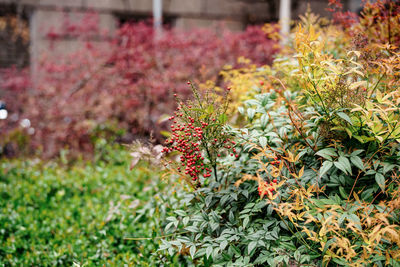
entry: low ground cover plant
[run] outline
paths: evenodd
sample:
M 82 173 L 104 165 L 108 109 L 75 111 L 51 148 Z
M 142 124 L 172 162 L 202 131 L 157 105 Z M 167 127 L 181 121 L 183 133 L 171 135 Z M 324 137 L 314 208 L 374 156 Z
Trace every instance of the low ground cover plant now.
M 174 164 L 167 165 L 173 179 L 180 178 L 187 183 L 185 198 L 190 200 L 185 208 L 174 212 L 178 215 L 169 217 L 165 231 L 171 235 L 163 239 L 160 250 L 187 256 L 195 265 L 218 266 L 399 266 L 400 256 L 399 186 L 400 128 L 398 121 L 400 114 L 399 89 L 400 53 L 395 38 L 378 38 L 381 28 L 389 23 L 397 29 L 385 34 L 390 37 L 397 31 L 399 13 L 392 11 L 398 8 L 389 2 L 378 1 L 374 4 L 367 4 L 359 17 L 347 28 L 325 22 L 308 13 L 294 30 L 292 40 L 270 67 L 244 69 L 227 74 L 228 79 L 234 77 L 228 91 L 241 90 L 240 77 L 253 84 L 244 100 L 239 100 L 239 114 L 217 122 L 220 136 L 206 135 L 199 142 L 199 154 L 206 163 L 213 163 L 214 157 L 205 152 L 207 147 L 226 141 L 226 135 L 235 142 L 236 156 L 222 151 L 216 159 L 216 171 L 196 173 L 196 187 L 189 178 L 192 173 L 179 173 Z M 200 100 L 195 112 L 200 117 L 204 112 L 209 119 L 220 113 L 208 109 L 207 98 L 195 97 Z M 391 14 L 388 21 L 373 20 L 379 25 L 367 31 L 365 22 L 378 14 Z M 177 140 L 197 137 L 190 132 L 183 135 L 180 129 Z M 201 124 L 197 117 L 191 116 L 193 124 Z M 390 13 L 382 12 L 381 7 L 390 8 Z M 192 103 L 184 103 L 179 106 L 188 108 Z M 217 125 L 207 125 L 209 131 Z M 362 46 L 359 40 L 367 40 Z
M 174 193 L 167 184 L 159 180 L 159 176 L 155 170 L 149 172 L 145 162 L 141 163 L 133 172 L 129 170 L 129 155 L 124 147 L 116 146 L 105 146 L 98 143 L 97 159 L 92 162 L 83 161 L 72 164 L 62 158 L 57 161 L 45 162 L 38 159 L 25 160 L 21 159 L 3 160 L 0 164 L 0 266 L 158 266 L 162 263 L 174 266 L 178 261 L 178 257 L 154 253 L 159 247 L 159 236 L 163 235 L 164 221 L 173 214 L 173 209 L 178 209 L 178 197 L 172 197 Z

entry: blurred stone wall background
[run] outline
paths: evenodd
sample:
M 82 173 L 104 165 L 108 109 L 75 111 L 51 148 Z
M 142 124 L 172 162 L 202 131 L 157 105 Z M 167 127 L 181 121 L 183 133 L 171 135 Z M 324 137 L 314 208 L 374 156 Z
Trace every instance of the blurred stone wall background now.
M 59 29 L 66 20 L 74 21 L 79 19 L 88 11 L 95 11 L 98 15 L 100 28 L 112 33 L 122 23 L 128 21 L 135 21 L 152 18 L 152 0 L 0 0 L 0 17 L 15 18 L 14 29 L 2 28 L 0 23 L 0 67 L 7 67 L 13 65 L 20 67 L 28 66 L 30 60 L 33 64 L 42 52 L 47 51 L 52 41 L 49 32 Z M 163 22 L 175 27 L 188 30 L 193 27 L 214 27 L 221 23 L 233 31 L 243 30 L 247 25 L 278 21 L 279 7 L 279 0 L 163 0 Z M 323 16 L 329 16 L 329 12 L 325 11 L 329 0 L 291 0 L 291 18 L 295 19 L 306 11 L 308 4 L 313 11 Z M 80 44 L 78 40 L 70 38 L 58 39 L 55 53 L 59 52 L 66 53 L 74 51 Z M 362 0 L 347 0 L 343 2 L 347 10 L 357 11 Z M 12 31 L 26 32 L 11 39 Z M 97 40 L 100 42 L 104 35 Z

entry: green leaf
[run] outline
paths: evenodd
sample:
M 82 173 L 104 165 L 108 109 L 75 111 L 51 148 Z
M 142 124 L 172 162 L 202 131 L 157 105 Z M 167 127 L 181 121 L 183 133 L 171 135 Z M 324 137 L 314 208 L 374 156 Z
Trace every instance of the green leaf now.
M 262 264 L 266 262 L 271 256 L 267 254 L 262 254 L 258 256 L 254 263 L 257 264 Z
M 267 144 L 267 138 L 263 136 L 259 138 L 259 142 L 262 148 L 265 148 Z
M 347 199 L 348 198 L 348 194 L 346 193 L 344 188 L 341 186 L 339 188 L 339 192 L 341 196 L 345 199 Z
M 210 225 L 212 231 L 215 231 L 219 226 L 219 224 L 215 222 L 211 222 Z
M 347 218 L 349 221 L 354 223 L 357 228 L 361 230 L 361 223 L 359 217 L 355 214 L 349 214 L 347 217 Z
M 171 222 L 167 224 L 165 228 L 166 229 L 164 230 L 168 232 L 169 229 L 174 226 L 174 222 Z
M 338 162 L 334 162 L 335 167 L 337 168 L 343 172 L 347 174 L 348 174 L 348 172 L 347 167 L 343 161 L 336 161 Z
M 348 122 L 348 123 L 352 125 L 353 124 L 351 119 L 346 113 L 342 112 L 338 112 L 337 115 L 341 118 Z
M 185 227 L 188 223 L 190 218 L 188 217 L 184 217 L 182 221 Z
M 170 216 L 171 217 L 167 217 L 166 220 L 171 222 L 175 222 L 177 220 L 176 217 Z
M 338 160 L 338 162 L 342 163 L 345 168 L 346 168 L 348 174 L 349 172 L 351 175 L 352 171 L 350 162 L 348 158 L 343 156 L 340 156 Z
M 267 114 L 263 114 L 260 119 L 261 128 L 264 130 L 267 126 L 269 119 L 268 115 Z
M 329 171 L 329 170 L 333 165 L 334 164 L 330 161 L 324 161 L 320 169 L 320 176 L 322 176 Z
M 213 249 L 212 245 L 209 245 L 206 249 L 206 257 L 209 258 L 213 251 Z
M 234 223 L 235 221 L 234 213 L 231 211 L 229 213 L 229 221 L 230 223 Z
M 183 217 L 187 215 L 186 214 L 185 211 L 181 210 L 175 210 L 174 212 L 178 215 Z
M 353 151 L 351 154 L 351 156 L 357 156 L 363 152 L 365 150 L 361 149 L 360 149 Z
M 205 199 L 206 208 L 207 206 L 208 208 L 210 204 L 211 204 L 213 196 L 212 195 L 208 195 Z
M 220 245 L 221 252 L 222 251 L 226 248 L 227 244 L 228 246 L 228 241 L 227 240 L 223 240 Z
M 187 243 L 185 244 L 191 243 L 191 239 L 190 241 L 189 237 L 185 236 L 179 236 L 178 235 L 177 240 L 183 243 Z
M 247 108 L 247 115 L 250 121 L 252 121 L 256 112 L 253 108 L 249 108 L 248 110 Z
M 169 243 L 175 246 L 180 247 L 182 246 L 181 242 L 176 240 L 171 240 L 173 241 L 169 241 Z
M 207 112 L 209 115 L 213 113 L 214 111 L 214 107 L 211 103 L 209 106 L 208 104 L 207 111 Z
M 243 228 L 247 228 L 246 227 L 249 222 L 249 216 L 247 217 L 243 220 Z
M 241 252 L 239 248 L 238 248 L 234 245 L 230 245 L 230 247 L 237 256 L 240 256 L 241 254 Z
M 194 258 L 194 257 L 196 250 L 196 245 L 195 247 L 194 245 L 190 247 L 190 254 L 192 258 L 193 260 Z
M 258 100 L 254 99 L 248 99 L 250 100 L 246 100 L 244 103 L 248 106 L 253 106 L 251 105 L 259 106 L 261 104 Z
M 350 160 L 355 166 L 361 170 L 364 170 L 365 168 L 362 161 L 360 157 L 356 156 L 352 156 L 351 155 Z
M 385 192 L 385 177 L 380 173 L 376 173 L 375 175 L 375 179 L 377 183 L 383 192 L 384 190 Z
M 294 256 L 295 260 L 299 262 L 301 257 L 301 254 L 299 250 L 296 250 L 294 254 Z
M 172 136 L 172 133 L 167 131 L 160 131 L 161 135 L 168 138 Z
M 253 241 L 249 243 L 248 248 L 248 255 L 250 255 L 253 250 L 254 250 L 257 245 L 257 241 Z
M 225 124 L 227 120 L 227 115 L 225 114 L 221 114 L 219 117 L 219 119 L 220 123 Z
M 347 217 L 347 213 L 343 213 L 339 218 L 338 221 L 339 225 L 341 225 Z
M 194 226 L 189 226 L 185 227 L 186 230 L 194 233 L 198 233 L 199 231 L 198 227 Z
M 369 170 L 364 174 L 368 175 L 371 175 L 376 174 L 376 171 L 371 169 Z
M 383 173 L 385 174 L 389 171 L 393 169 L 396 165 L 388 163 L 384 163 L 383 166 Z
M 332 148 L 324 148 L 326 149 L 322 149 L 315 154 L 329 160 L 332 160 L 332 156 L 336 157 L 338 156 L 334 149 Z

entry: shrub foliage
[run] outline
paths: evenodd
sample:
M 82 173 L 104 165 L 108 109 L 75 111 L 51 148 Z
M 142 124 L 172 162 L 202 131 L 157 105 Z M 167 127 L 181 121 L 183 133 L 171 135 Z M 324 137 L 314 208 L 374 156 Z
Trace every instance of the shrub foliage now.
M 46 155 L 51 156 L 58 153 L 62 148 L 67 147 L 71 150 L 89 152 L 93 150 L 92 137 L 97 135 L 101 127 L 111 130 L 114 135 L 118 129 L 124 129 L 128 137 L 148 135 L 152 130 L 157 138 L 161 139 L 159 132 L 166 126 L 160 123 L 161 116 L 172 112 L 175 107 L 173 93 L 178 92 L 184 99 L 190 92 L 184 83 L 190 79 L 219 81 L 218 73 L 225 64 L 237 65 L 235 59 L 241 56 L 252 59 L 257 65 L 270 64 L 276 49 L 274 43 L 259 27 L 251 26 L 245 32 L 233 33 L 222 27 L 217 32 L 204 29 L 194 29 L 188 32 L 172 29 L 165 29 L 161 37 L 155 40 L 152 26 L 146 23 L 124 23 L 113 36 L 105 35 L 99 27 L 95 14 L 89 14 L 78 22 L 65 21 L 63 28 L 51 30 L 48 34 L 48 38 L 54 41 L 52 49 L 41 58 L 36 70 L 37 74 L 30 80 L 28 72 L 7 71 L 4 76 L 0 97 L 6 101 L 9 108 L 10 117 L 19 115 L 18 120 L 28 118 L 34 131 L 30 130 L 33 149 L 42 149 Z M 61 38 L 76 38 L 81 45 L 73 54 L 57 54 L 58 42 Z M 19 128 L 18 123 L 10 119 L 4 127 L 11 129 Z M 103 42 L 96 42 L 100 37 Z
M 187 190 L 186 197 L 190 201 L 185 210 L 176 211 L 178 216 L 169 218 L 166 230 L 172 236 L 164 239 L 161 247 L 172 255 L 176 252 L 186 255 L 196 264 L 207 266 L 253 266 L 257 265 L 284 266 L 398 266 L 400 261 L 400 223 L 399 219 L 400 169 L 400 126 L 398 122 L 400 114 L 399 86 L 400 54 L 395 38 L 377 38 L 386 24 L 378 19 L 374 20 L 375 27 L 365 30 L 365 23 L 378 14 L 388 14 L 381 11 L 383 3 L 379 1 L 374 4 L 369 4 L 349 28 L 327 23 L 308 13 L 294 30 L 291 42 L 270 66 L 227 71 L 227 81 L 232 80 L 231 91 L 242 90 L 243 81 L 253 85 L 245 97 L 237 101 L 239 116 L 232 116 L 229 124 L 224 125 L 224 132 L 232 135 L 238 144 L 238 158 L 228 155 L 217 159 L 218 175 L 209 178 L 200 175 L 201 188 Z M 398 24 L 398 14 L 393 11 L 396 7 L 388 1 L 384 6 L 390 8 L 394 25 Z M 391 32 L 385 32 L 386 36 L 394 36 L 398 27 Z M 215 142 L 206 137 L 203 142 Z M 368 40 L 363 46 L 359 40 Z M 364 39 L 354 39 L 360 35 Z
M 1 266 L 124 266 L 122 265 L 156 266 L 162 263 L 172 266 L 178 264 L 178 256 L 170 257 L 166 255 L 153 253 L 159 248 L 159 236 L 163 235 L 164 222 L 168 216 L 174 215 L 173 210 L 180 208 L 180 197 L 165 183 L 158 178 L 158 173 L 153 170 L 149 173 L 147 163 L 140 164 L 134 171 L 129 171 L 129 156 L 124 148 L 117 146 L 104 146 L 105 139 L 97 143 L 96 158 L 94 162 L 81 161 L 71 164 L 62 156 L 59 161 L 45 162 L 37 159 L 31 160 L 22 159 L 4 160 L 0 163 L 0 258 Z

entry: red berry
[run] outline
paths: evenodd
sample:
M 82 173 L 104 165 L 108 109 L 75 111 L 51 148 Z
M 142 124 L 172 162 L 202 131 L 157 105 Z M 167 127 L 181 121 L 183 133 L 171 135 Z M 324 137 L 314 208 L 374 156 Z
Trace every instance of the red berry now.
M 277 183 L 277 179 L 273 179 L 273 183 Z

